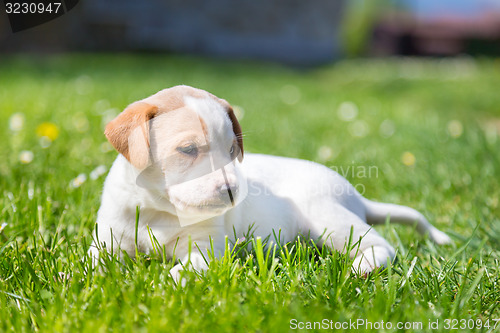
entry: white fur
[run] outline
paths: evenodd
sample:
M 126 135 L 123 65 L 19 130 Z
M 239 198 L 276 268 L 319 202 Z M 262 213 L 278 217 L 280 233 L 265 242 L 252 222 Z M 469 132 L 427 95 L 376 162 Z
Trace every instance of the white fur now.
M 344 250 L 352 229 L 354 243 L 361 239 L 360 246 L 349 254 L 355 259 L 353 270 L 363 273 L 370 272 L 376 267 L 383 266 L 394 258 L 394 249 L 367 223 L 376 224 L 383 223 L 389 215 L 392 221 L 416 225 L 419 232 L 428 234 L 436 243 L 445 244 L 451 241 L 447 235 L 434 228 L 419 212 L 407 207 L 373 202 L 362 197 L 346 179 L 324 166 L 308 161 L 272 156 L 245 153 L 242 164 L 228 157 L 228 152 L 234 139 L 230 121 L 222 106 L 212 99 L 185 97 L 186 106 L 195 111 L 205 123 L 208 131 L 206 138 L 210 145 L 210 152 L 200 158 L 198 163 L 184 170 L 172 170 L 176 160 L 165 163 L 148 171 L 138 170 L 121 155 L 117 157 L 105 182 L 101 206 L 98 213 L 96 238 L 108 250 L 120 248 L 131 255 L 135 255 L 135 227 L 136 207 L 140 207 L 140 218 L 137 243 L 140 252 L 150 252 L 153 248 L 148 231 L 148 227 L 170 257 L 174 256 L 181 261 L 172 269 L 171 274 L 177 280 L 184 264 L 189 264 L 197 270 L 208 268 L 205 262 L 212 238 L 216 256 L 224 252 L 225 235 L 234 242 L 234 229 L 237 237 L 243 236 L 253 225 L 254 236 L 280 235 L 281 239 L 272 241 L 286 242 L 294 240 L 299 233 L 328 244 L 340 251 Z M 228 182 L 239 190 L 234 199 L 234 208 L 225 193 L 218 191 L 220 186 Z M 152 124 L 152 137 L 163 134 L 169 125 L 158 117 Z M 167 148 L 161 145 L 169 140 L 162 138 L 152 149 L 161 163 L 161 152 Z M 191 173 L 195 175 L 173 184 L 167 184 L 172 178 L 179 179 Z M 90 250 L 94 257 L 98 257 L 98 247 L 95 241 Z M 184 133 L 182 128 L 177 128 L 176 133 Z M 193 218 L 187 224 L 181 220 Z M 189 258 L 189 247 L 193 251 Z M 192 169 L 205 168 L 201 171 Z

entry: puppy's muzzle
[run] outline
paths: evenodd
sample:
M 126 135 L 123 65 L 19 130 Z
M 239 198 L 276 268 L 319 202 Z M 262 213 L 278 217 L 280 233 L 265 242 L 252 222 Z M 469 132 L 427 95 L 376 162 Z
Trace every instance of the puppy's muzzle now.
M 221 195 L 225 195 L 228 194 L 234 196 L 236 196 L 238 193 L 238 186 L 236 185 L 224 184 L 219 187 L 219 192 Z
M 234 206 L 235 202 L 235 198 L 236 198 L 238 194 L 239 188 L 237 185 L 231 185 L 227 183 L 225 183 L 219 187 L 219 194 L 223 197 L 228 196 L 231 202 L 231 205 Z

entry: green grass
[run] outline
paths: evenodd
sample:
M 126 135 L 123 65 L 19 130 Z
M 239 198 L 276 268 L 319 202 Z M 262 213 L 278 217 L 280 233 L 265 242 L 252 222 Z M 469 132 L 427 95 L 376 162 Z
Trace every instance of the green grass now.
M 440 321 L 438 331 L 445 331 L 446 319 L 465 320 L 489 321 L 491 331 L 500 314 L 500 182 L 500 93 L 500 60 L 351 60 L 312 70 L 296 70 L 274 65 L 168 56 L 98 55 L 75 55 L 52 57 L 4 57 L 0 63 L 0 223 L 8 223 L 0 233 L 0 331 L 105 331 L 226 332 L 243 331 L 279 332 L 291 330 L 294 318 L 297 322 L 365 320 L 391 322 L 394 330 L 397 322 L 421 322 L 426 332 L 430 322 Z M 109 167 L 116 156 L 102 135 L 104 123 L 131 102 L 178 83 L 206 89 L 244 110 L 242 121 L 247 151 L 310 159 L 344 171 L 351 167 L 345 176 L 371 199 L 414 206 L 454 239 L 454 246 L 437 247 L 410 228 L 395 226 L 376 227 L 399 251 L 394 266 L 366 277 L 349 276 L 350 261 L 344 255 L 313 246 L 303 238 L 282 248 L 263 249 L 257 240 L 247 239 L 249 246 L 241 246 L 210 264 L 210 269 L 201 276 L 188 272 L 185 288 L 176 288 L 167 271 L 174 265 L 160 254 L 119 261 L 109 257 L 103 270 L 93 270 L 86 252 L 89 246 L 105 174 L 94 180 L 88 175 L 101 164 Z M 60 131 L 49 147 L 42 148 L 36 129 L 42 122 L 54 123 Z M 354 103 L 358 115 L 351 121 L 342 120 L 337 109 L 353 110 L 348 102 Z M 14 132 L 8 127 L 14 113 L 24 119 L 24 126 Z M 33 152 L 33 160 L 26 164 L 20 162 L 21 151 Z M 80 173 L 87 179 L 77 187 L 69 185 Z M 357 172 L 370 167 L 378 172 L 364 175 Z

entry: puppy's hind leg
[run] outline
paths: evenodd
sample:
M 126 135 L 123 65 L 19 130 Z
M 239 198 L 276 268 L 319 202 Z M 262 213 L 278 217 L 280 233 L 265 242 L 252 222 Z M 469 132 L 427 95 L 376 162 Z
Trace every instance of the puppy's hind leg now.
M 418 232 L 422 234 L 428 234 L 431 240 L 440 245 L 453 243 L 450 237 L 430 224 L 424 216 L 415 209 L 409 207 L 393 204 L 376 202 L 363 198 L 363 203 L 365 207 L 366 219 L 369 224 L 384 224 L 388 216 L 390 218 L 390 222 L 408 225 L 412 226 L 415 225 Z
M 341 252 L 346 250 L 346 247 L 352 235 L 353 248 L 350 249 L 350 257 L 354 259 L 352 271 L 362 274 L 370 272 L 376 268 L 386 266 L 387 262 L 391 262 L 395 256 L 395 249 L 369 225 L 367 224 L 357 215 L 340 205 L 324 201 L 320 202 L 321 210 L 317 210 L 322 214 L 313 214 L 311 221 L 306 230 L 301 231 L 309 231 L 312 238 L 317 239 L 321 237 L 319 244 L 325 243 L 329 245 L 333 242 L 333 246 L 336 250 Z

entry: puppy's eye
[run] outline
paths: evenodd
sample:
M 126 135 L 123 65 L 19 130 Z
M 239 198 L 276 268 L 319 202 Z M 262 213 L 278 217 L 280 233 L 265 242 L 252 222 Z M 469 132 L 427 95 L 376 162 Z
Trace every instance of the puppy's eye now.
M 194 145 L 188 145 L 190 146 L 180 147 L 176 148 L 176 150 L 183 154 L 193 157 L 197 156 L 198 154 L 198 150 L 196 146 Z
M 237 144 L 238 143 L 234 143 L 231 147 L 229 153 L 232 159 L 236 158 L 237 154 L 238 156 L 239 150 Z

